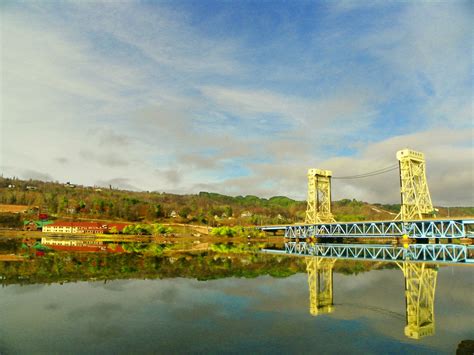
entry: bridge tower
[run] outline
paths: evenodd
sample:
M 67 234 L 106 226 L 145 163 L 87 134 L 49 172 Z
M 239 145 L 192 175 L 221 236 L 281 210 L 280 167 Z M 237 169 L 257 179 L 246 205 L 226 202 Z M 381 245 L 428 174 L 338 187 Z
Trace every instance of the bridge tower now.
M 306 259 L 306 267 L 308 278 L 310 309 L 310 314 L 316 316 L 319 314 L 330 313 L 334 310 L 333 305 L 333 269 L 336 259 L 334 258 L 308 257 Z
M 305 223 L 310 224 L 334 222 L 335 221 L 331 212 L 331 180 L 332 172 L 328 170 L 316 169 L 309 169 L 307 174 L 308 178 L 308 193 Z
M 419 339 L 426 336 L 435 334 L 434 301 L 437 275 L 438 271 L 436 267 L 421 263 L 405 262 L 399 267 L 402 269 L 405 279 L 406 320 L 405 333 L 406 336 L 414 339 Z
M 424 153 L 414 151 L 409 149 L 404 149 L 397 152 L 396 156 L 399 161 L 400 177 L 401 205 L 401 210 L 399 215 L 402 221 L 407 220 L 422 219 L 427 215 L 433 215 L 434 211 L 428 187 L 426 176 L 426 167 Z

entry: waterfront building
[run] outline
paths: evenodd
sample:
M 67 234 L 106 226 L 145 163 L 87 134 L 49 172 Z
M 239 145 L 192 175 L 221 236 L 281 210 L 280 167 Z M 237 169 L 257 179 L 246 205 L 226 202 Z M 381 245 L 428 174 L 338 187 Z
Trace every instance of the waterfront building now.
M 107 223 L 107 224 L 99 222 L 84 222 L 62 221 L 57 221 L 51 224 L 43 226 L 42 232 L 57 233 L 65 233 L 72 234 L 81 233 L 94 234 L 107 233 L 112 230 L 118 233 L 122 232 L 123 228 L 128 225 L 125 223 Z

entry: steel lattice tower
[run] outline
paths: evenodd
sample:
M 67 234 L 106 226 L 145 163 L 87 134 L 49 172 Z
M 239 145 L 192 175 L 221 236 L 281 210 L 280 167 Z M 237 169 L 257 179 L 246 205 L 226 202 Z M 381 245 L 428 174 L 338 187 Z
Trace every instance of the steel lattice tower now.
M 310 314 L 314 316 L 325 313 L 330 313 L 334 310 L 333 303 L 333 269 L 336 259 L 334 258 L 308 257 L 306 259 L 306 268 L 308 276 L 309 298 Z
M 402 269 L 405 279 L 406 320 L 407 324 L 405 328 L 405 336 L 416 339 L 426 336 L 433 335 L 435 331 L 434 306 L 435 290 L 438 271 L 436 267 L 427 265 L 423 263 L 404 262 L 400 267 Z
M 331 212 L 331 180 L 332 172 L 328 170 L 316 169 L 309 169 L 307 174 L 308 178 L 308 196 L 305 223 L 309 224 L 324 223 L 335 221 Z
M 418 152 L 407 149 L 404 149 L 397 152 L 397 159 L 399 160 L 400 174 L 401 207 L 400 216 L 401 220 L 406 220 L 423 219 L 424 215 L 430 214 L 432 215 L 434 211 L 428 187 L 426 176 L 426 167 L 424 155 L 423 153 Z

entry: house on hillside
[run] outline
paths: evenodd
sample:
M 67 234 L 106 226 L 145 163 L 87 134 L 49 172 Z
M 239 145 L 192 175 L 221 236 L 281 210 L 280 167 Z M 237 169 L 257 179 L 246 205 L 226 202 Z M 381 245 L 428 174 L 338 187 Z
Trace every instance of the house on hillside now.
M 240 216 L 243 218 L 247 218 L 252 216 L 252 213 L 249 211 L 246 211 L 242 212 Z
M 177 212 L 173 210 L 170 214 L 171 219 L 172 218 L 176 218 L 178 216 Z

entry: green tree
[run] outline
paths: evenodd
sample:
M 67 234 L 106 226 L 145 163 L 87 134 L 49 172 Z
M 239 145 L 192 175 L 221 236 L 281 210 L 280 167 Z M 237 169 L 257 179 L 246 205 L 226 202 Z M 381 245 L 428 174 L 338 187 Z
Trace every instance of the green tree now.
M 225 213 L 227 217 L 232 217 L 233 215 L 233 210 L 231 206 L 226 206 L 224 209 L 224 213 Z
M 128 225 L 126 226 L 125 226 L 122 232 L 124 234 L 135 234 L 135 226 L 133 225 Z
M 106 207 L 105 209 L 106 204 L 104 200 L 100 199 L 98 202 L 98 207 L 97 205 L 98 210 L 100 213 L 104 213 L 106 209 Z
M 152 228 L 150 225 L 144 224 L 138 224 L 136 225 L 134 230 L 135 234 L 142 235 L 148 235 L 152 234 Z
M 59 212 L 65 212 L 69 205 L 69 201 L 67 197 L 65 196 L 63 196 L 59 204 L 58 211 Z
M 156 204 L 155 207 L 155 216 L 156 218 L 160 218 L 164 217 L 164 212 L 163 208 L 161 204 Z
M 211 231 L 211 235 L 216 236 L 223 236 L 232 237 L 236 235 L 242 231 L 242 229 L 238 227 L 233 227 L 223 226 L 221 227 L 217 227 L 212 229 Z
M 173 232 L 172 228 L 166 227 L 160 224 L 155 224 L 151 226 L 153 227 L 152 228 L 153 234 L 168 234 Z
M 191 209 L 187 206 L 183 208 L 179 211 L 179 215 L 183 218 L 187 218 L 187 216 L 191 213 Z

